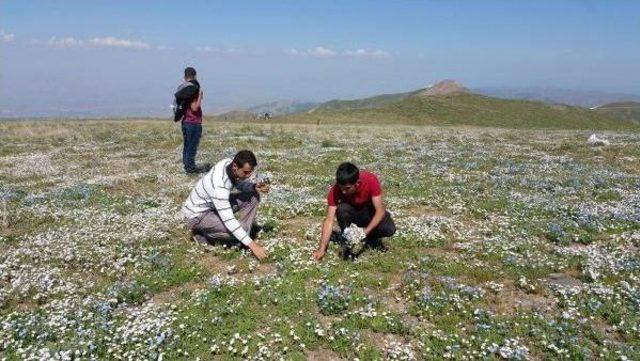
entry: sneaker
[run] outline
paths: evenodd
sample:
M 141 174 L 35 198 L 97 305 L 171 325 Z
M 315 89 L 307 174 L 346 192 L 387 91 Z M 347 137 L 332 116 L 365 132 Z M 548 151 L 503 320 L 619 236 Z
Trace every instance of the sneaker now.
M 339 255 L 341 259 L 345 261 L 354 260 L 355 256 L 354 254 L 349 247 L 345 244 L 340 244 L 340 248 Z
M 381 252 L 386 252 L 388 251 L 388 247 L 383 243 L 381 239 L 377 238 L 379 239 L 368 239 L 366 240 L 366 244 L 367 248 Z
M 336 243 L 342 245 L 346 245 L 346 241 L 342 235 L 339 231 L 332 231 L 331 235 L 330 236 L 330 242 L 332 243 Z
M 204 236 L 200 234 L 196 233 L 194 234 L 193 234 L 192 238 L 195 243 L 199 245 L 208 246 L 210 245 L 210 243 L 205 236 Z
M 203 163 L 197 166 L 196 167 L 196 172 L 201 173 L 206 173 L 210 171 L 211 169 L 211 164 L 207 162 L 205 163 Z
M 254 223 L 251 225 L 251 229 L 249 233 L 250 238 L 253 239 L 257 238 L 259 234 L 263 229 L 264 227 L 261 226 L 256 223 Z

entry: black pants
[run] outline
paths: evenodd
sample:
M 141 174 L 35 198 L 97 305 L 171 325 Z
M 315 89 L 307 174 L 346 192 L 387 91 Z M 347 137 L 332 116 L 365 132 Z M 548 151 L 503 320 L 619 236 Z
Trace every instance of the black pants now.
M 373 205 L 371 205 L 359 210 L 347 203 L 340 203 L 337 208 L 337 218 L 339 226 L 342 231 L 352 223 L 359 227 L 366 227 L 371 221 L 375 213 L 375 209 Z M 385 210 L 385 216 L 375 229 L 367 236 L 367 239 L 372 240 L 379 240 L 380 238 L 392 236 L 396 231 L 396 227 L 389 212 Z

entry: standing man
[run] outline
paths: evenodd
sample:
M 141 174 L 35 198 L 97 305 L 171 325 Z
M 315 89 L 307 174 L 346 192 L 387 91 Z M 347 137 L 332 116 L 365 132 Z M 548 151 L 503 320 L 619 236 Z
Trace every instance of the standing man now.
M 250 150 L 242 150 L 235 155 L 233 159 L 224 159 L 219 162 L 197 182 L 184 204 L 182 209 L 187 220 L 187 224 L 194 234 L 194 240 L 199 243 L 208 243 L 212 241 L 238 241 L 251 250 L 255 257 L 261 260 L 268 256 L 267 250 L 253 240 L 250 234 L 260 199 L 258 192 L 265 193 L 269 192 L 269 184 L 265 182 L 254 182 L 253 171 L 257 164 L 256 156 Z
M 175 94 L 175 106 L 174 121 L 181 120 L 183 139 L 183 161 L 184 169 L 187 174 L 202 173 L 206 172 L 210 169 L 210 165 L 206 163 L 198 167 L 195 162 L 197 150 L 202 132 L 202 111 L 201 106 L 203 93 L 196 78 L 196 70 L 190 66 L 184 69 L 184 83 L 179 86 Z
M 337 218 L 340 229 L 344 232 L 345 228 L 349 227 L 352 223 L 359 227 L 364 227 L 365 238 L 363 242 L 371 248 L 384 248 L 380 238 L 392 236 L 395 232 L 396 228 L 389 212 L 385 209 L 382 199 L 382 191 L 381 186 L 375 174 L 367 171 L 360 171 L 353 163 L 345 162 L 339 165 L 336 174 L 336 184 L 331 186 L 327 197 L 328 206 L 326 217 L 323 224 L 321 239 L 318 249 L 313 252 L 313 258 L 319 261 L 325 256 L 332 235 L 333 219 Z

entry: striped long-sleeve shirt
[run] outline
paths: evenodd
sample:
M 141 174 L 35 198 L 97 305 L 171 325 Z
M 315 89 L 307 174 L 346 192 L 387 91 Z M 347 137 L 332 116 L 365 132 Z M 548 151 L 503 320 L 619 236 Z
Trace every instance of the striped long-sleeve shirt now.
M 233 236 L 245 245 L 249 245 L 253 241 L 236 218 L 233 212 L 229 199 L 231 192 L 234 186 L 241 191 L 248 191 L 250 188 L 255 189 L 251 183 L 246 181 L 242 182 L 233 182 L 227 172 L 227 168 L 231 163 L 232 159 L 224 159 L 219 162 L 197 182 L 183 206 L 182 210 L 186 218 L 193 218 L 200 215 L 205 212 L 215 209 L 226 227 Z

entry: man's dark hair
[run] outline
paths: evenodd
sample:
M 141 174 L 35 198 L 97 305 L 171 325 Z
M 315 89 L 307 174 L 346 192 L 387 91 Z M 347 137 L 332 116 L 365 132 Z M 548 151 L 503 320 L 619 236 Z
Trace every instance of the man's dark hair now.
M 252 152 L 248 150 L 241 150 L 234 156 L 233 161 L 239 168 L 244 167 L 245 164 L 248 163 L 250 164 L 252 168 L 255 168 L 257 164 L 257 160 L 253 152 Z
M 184 74 L 185 78 L 195 78 L 196 76 L 196 70 L 192 67 L 187 67 L 186 69 L 185 67 Z
M 349 162 L 345 162 L 340 164 L 336 172 L 336 181 L 338 185 L 350 185 L 354 184 L 358 181 L 359 177 L 359 169 L 353 164 Z

